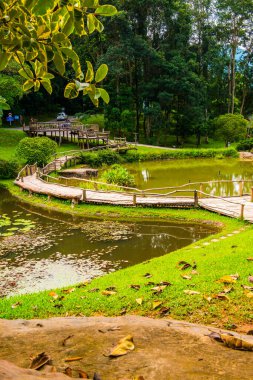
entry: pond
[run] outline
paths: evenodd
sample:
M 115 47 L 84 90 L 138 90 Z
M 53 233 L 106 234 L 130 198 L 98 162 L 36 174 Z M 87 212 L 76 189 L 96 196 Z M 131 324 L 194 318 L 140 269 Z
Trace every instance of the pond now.
M 0 273 L 1 285 L 0 296 L 27 293 L 69 285 L 87 280 L 173 251 L 205 237 L 215 231 L 209 226 L 168 222 L 134 222 L 128 223 L 80 218 L 52 211 L 48 212 L 20 202 L 13 197 L 5 189 L 0 189 Z
M 143 162 L 124 165 L 134 175 L 136 183 L 136 187 L 142 189 L 158 188 L 170 186 L 179 186 L 187 183 L 198 182 L 204 182 L 214 180 L 231 180 L 236 181 L 253 179 L 253 162 L 245 161 L 240 161 L 236 159 L 189 159 L 185 160 L 179 160 Z M 207 185 L 203 187 L 204 191 L 213 195 L 227 196 L 238 195 L 239 193 L 239 183 L 230 184 L 220 183 L 219 184 Z M 244 184 L 244 192 L 249 193 L 253 183 L 253 182 Z M 190 188 L 195 189 L 195 185 L 191 185 Z

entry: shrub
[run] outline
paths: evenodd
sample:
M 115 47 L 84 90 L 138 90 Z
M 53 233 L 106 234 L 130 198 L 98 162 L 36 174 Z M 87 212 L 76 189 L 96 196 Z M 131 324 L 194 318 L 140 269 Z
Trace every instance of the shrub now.
M 120 165 L 116 164 L 112 166 L 112 168 L 107 171 L 104 172 L 101 178 L 107 182 L 107 183 L 121 185 L 119 186 L 124 186 L 131 187 L 135 185 L 134 178 L 129 172 L 127 172 L 129 171 Z
M 236 148 L 237 148 L 238 151 L 251 151 L 249 150 L 253 149 L 253 138 L 249 138 L 251 139 L 242 140 L 238 143 Z
M 0 179 L 11 179 L 16 177 L 18 173 L 19 166 L 17 162 L 15 161 L 10 161 L 0 160 Z
M 117 163 L 121 163 L 123 161 L 120 155 L 114 151 L 107 149 L 106 150 L 102 150 L 98 152 L 92 152 L 82 153 L 80 157 L 82 163 L 89 165 L 91 167 L 99 167 L 103 165 L 101 164 L 112 165 Z
M 18 145 L 16 153 L 18 157 L 25 159 L 27 164 L 33 164 L 37 163 L 41 167 L 45 165 L 50 159 L 53 154 L 56 153 L 57 145 L 54 141 L 46 137 L 40 137 L 30 138 L 28 137 L 21 140 Z
M 248 121 L 241 115 L 239 114 L 224 114 L 226 115 L 221 115 L 217 118 L 214 120 L 214 124 L 217 130 L 216 131 L 217 137 L 224 139 L 225 143 L 225 147 L 226 145 L 227 147 L 229 142 L 237 141 L 244 137 L 246 134 Z
M 98 153 L 92 152 L 88 152 L 86 153 L 82 153 L 80 156 L 80 163 L 89 165 L 89 166 L 93 168 L 100 167 L 101 167 L 103 163 L 101 157 L 99 157 Z

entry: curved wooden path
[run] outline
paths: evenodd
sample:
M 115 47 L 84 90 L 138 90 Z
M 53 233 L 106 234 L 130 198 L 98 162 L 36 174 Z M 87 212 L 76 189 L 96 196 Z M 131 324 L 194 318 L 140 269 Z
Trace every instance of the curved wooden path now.
M 38 171 L 36 165 L 31 166 L 27 166 L 20 172 L 24 173 L 19 175 L 15 182 L 20 188 L 29 191 L 30 194 L 34 193 L 47 195 L 49 199 L 52 197 L 71 200 L 73 205 L 80 202 L 99 204 L 109 204 L 125 206 L 147 206 L 158 207 L 181 208 L 188 208 L 199 207 L 223 215 L 235 218 L 239 218 L 247 221 L 253 224 L 253 203 L 250 196 L 246 195 L 233 197 L 218 197 L 206 194 L 199 190 L 177 190 L 167 194 L 160 194 L 136 192 L 105 191 L 97 190 L 91 190 L 54 183 L 44 181 Z M 58 170 L 74 158 L 71 156 L 64 156 L 47 165 L 42 171 L 47 173 L 54 170 Z M 193 197 L 187 196 L 176 196 L 177 193 L 182 194 L 192 192 Z M 46 174 L 45 178 L 49 178 Z

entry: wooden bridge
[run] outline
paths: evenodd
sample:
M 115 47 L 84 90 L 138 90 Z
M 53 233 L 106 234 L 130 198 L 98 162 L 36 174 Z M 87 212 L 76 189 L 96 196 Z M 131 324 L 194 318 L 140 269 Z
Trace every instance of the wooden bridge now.
M 183 208 L 188 208 L 199 207 L 223 215 L 244 220 L 253 223 L 253 190 L 250 194 L 243 194 L 243 187 L 244 181 L 239 181 L 239 196 L 221 197 L 208 194 L 202 191 L 203 183 L 195 183 L 187 184 L 176 187 L 172 187 L 142 190 L 98 182 L 85 179 L 78 179 L 79 183 L 84 183 L 86 186 L 80 187 L 76 187 L 68 185 L 68 181 L 78 180 L 75 178 L 64 178 L 65 184 L 60 183 L 61 177 L 56 178 L 49 175 L 50 172 L 58 170 L 77 159 L 76 157 L 69 154 L 56 159 L 41 170 L 37 168 L 37 165 L 27 166 L 21 170 L 18 177 L 14 183 L 22 189 L 27 190 L 30 194 L 34 193 L 47 195 L 49 199 L 52 197 L 71 200 L 73 205 L 80 202 L 100 204 L 106 204 L 128 206 Z M 207 183 L 228 183 L 237 181 L 226 181 L 211 181 Z M 87 183 L 93 185 L 94 189 L 87 189 Z M 159 190 L 171 190 L 170 192 L 162 193 L 158 193 Z M 110 190 L 102 190 L 98 188 L 105 187 Z M 189 186 L 196 186 L 192 189 L 188 189 Z M 253 182 L 249 179 L 247 182 Z M 198 184 L 199 189 L 196 188 Z

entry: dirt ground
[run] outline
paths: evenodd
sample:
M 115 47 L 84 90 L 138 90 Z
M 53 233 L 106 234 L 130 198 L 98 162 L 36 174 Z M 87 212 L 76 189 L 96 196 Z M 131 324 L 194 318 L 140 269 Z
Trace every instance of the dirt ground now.
M 134 316 L 113 318 L 97 317 L 85 318 L 56 318 L 45 320 L 16 320 L 12 321 L 0 320 L 0 366 L 0 380 L 34 380 L 38 378 L 45 379 L 69 379 L 68 375 L 59 375 L 55 373 L 43 374 L 43 371 L 23 370 L 17 368 L 10 363 L 28 369 L 30 364 L 30 357 L 42 352 L 50 356 L 53 365 L 59 373 L 63 373 L 67 367 L 71 367 L 73 377 L 79 378 L 78 369 L 86 372 L 91 379 L 97 374 L 95 378 L 101 380 L 128 380 L 139 379 L 150 380 L 199 379 L 246 380 L 253 379 L 253 352 L 234 350 L 212 339 L 208 335 L 214 331 L 221 331 L 214 328 L 166 319 L 158 320 Z M 121 339 L 129 334 L 133 336 L 135 349 L 123 356 L 111 359 L 108 355 Z M 240 336 L 248 341 L 253 343 L 253 336 Z M 69 361 L 65 360 L 79 357 L 79 360 Z M 51 371 L 51 366 L 46 369 Z M 8 360 L 9 364 L 3 360 Z

